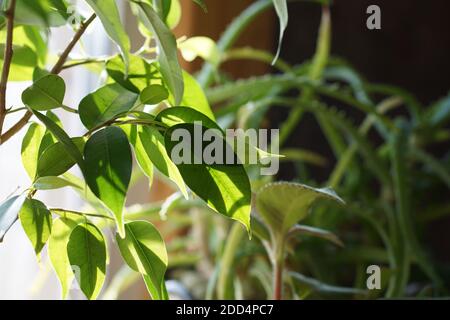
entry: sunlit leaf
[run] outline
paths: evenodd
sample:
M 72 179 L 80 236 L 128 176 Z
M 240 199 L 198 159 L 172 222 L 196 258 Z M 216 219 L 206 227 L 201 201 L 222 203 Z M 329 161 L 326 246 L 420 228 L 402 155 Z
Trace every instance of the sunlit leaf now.
M 190 189 L 202 199 L 214 210 L 219 213 L 242 223 L 250 231 L 250 213 L 251 191 L 249 179 L 243 166 L 237 163 L 234 152 L 228 144 L 224 141 L 220 131 L 216 130 L 217 134 L 211 140 L 222 142 L 220 148 L 223 150 L 218 150 L 225 158 L 227 155 L 232 158 L 234 164 L 224 164 L 229 161 L 223 158 L 217 163 L 206 164 L 203 155 L 209 144 L 202 145 L 203 142 L 196 148 L 197 142 L 185 141 L 183 140 L 191 137 L 195 140 L 195 132 L 205 128 L 198 125 L 185 123 L 176 125 L 167 130 L 165 137 L 165 145 L 168 153 L 172 159 L 175 157 L 183 157 L 177 165 L 183 179 Z M 179 142 L 173 134 L 174 132 L 183 133 L 183 137 Z M 187 159 L 183 156 L 184 152 L 188 153 Z M 183 145 L 190 150 L 183 150 Z
M 120 17 L 119 11 L 115 0 L 87 0 L 86 1 L 92 8 L 100 19 L 107 34 L 119 47 L 125 63 L 125 75 L 127 72 L 130 60 L 130 42 L 129 37 L 124 27 L 121 22 Z
M 52 226 L 52 217 L 50 212 L 43 203 L 37 200 L 33 199 L 26 199 L 19 214 L 20 221 L 23 228 L 25 232 L 32 244 L 36 254 L 39 256 L 49 237 L 50 237 Z
M 67 171 L 76 164 L 76 161 L 68 154 L 64 145 L 60 142 L 56 142 L 56 143 L 46 148 L 41 155 L 38 160 L 37 165 L 37 177 L 54 176 L 59 176 Z M 83 153 L 85 143 L 84 138 L 79 137 L 71 139 L 78 149 L 80 153 Z
M 328 188 L 318 189 L 307 186 L 302 184 L 286 182 L 279 182 L 277 183 L 269 183 L 259 191 L 256 197 L 256 207 L 260 215 L 271 230 L 278 235 L 283 236 L 295 225 L 300 221 L 306 218 L 314 201 L 321 199 L 327 199 L 339 202 L 344 203 L 342 199 L 338 197 L 334 191 Z
M 158 54 L 158 58 L 161 73 L 170 91 L 173 95 L 175 99 L 175 104 L 179 104 L 182 100 L 184 89 L 182 70 L 178 61 L 177 52 L 177 45 L 175 37 L 149 4 L 135 1 L 141 10 L 142 15 L 141 15 L 143 23 L 153 34 L 156 40 L 159 51 Z
M 22 162 L 25 169 L 27 173 L 32 181 L 35 177 L 37 168 L 37 164 L 39 156 L 40 145 L 45 133 L 45 128 L 33 122 L 29 127 L 22 142 L 21 150 Z
M 33 109 L 41 111 L 53 109 L 58 108 L 63 106 L 63 101 L 65 93 L 66 87 L 63 79 L 56 75 L 48 75 L 38 80 L 31 86 L 25 90 L 22 94 L 22 100 L 24 104 Z
M 184 87 L 185 88 L 182 100 L 178 105 L 175 100 L 172 94 L 169 100 L 172 105 L 177 105 L 187 106 L 192 108 L 202 113 L 211 119 L 215 121 L 215 117 L 212 111 L 209 103 L 207 99 L 203 90 L 197 81 L 187 72 L 183 71 Z
M 106 70 L 109 76 L 117 83 L 126 89 L 136 93 L 139 93 L 151 84 L 161 84 L 161 75 L 155 63 L 149 63 L 144 58 L 134 55 L 130 55 L 130 63 L 128 75 L 125 74 L 125 65 L 121 56 L 117 56 L 109 60 L 106 65 Z
M 95 225 L 85 222 L 76 226 L 71 232 L 67 246 L 67 254 L 77 281 L 81 289 L 88 299 L 96 299 L 99 294 L 105 279 L 107 254 L 105 240 L 100 230 Z
M 82 122 L 87 129 L 91 129 L 108 121 L 114 119 L 132 109 L 138 99 L 138 95 L 125 89 L 117 84 L 111 84 L 103 87 L 83 98 L 79 106 L 79 115 Z
M 119 232 L 121 236 L 125 236 L 123 221 L 123 209 L 127 192 L 131 177 L 132 161 L 131 150 L 125 133 L 119 127 L 107 127 L 93 134 L 86 143 L 84 151 L 86 165 L 85 178 L 88 185 L 92 191 L 111 211 L 115 216 Z
M 164 137 L 158 130 L 153 127 L 145 126 L 138 132 L 139 138 L 146 153 L 148 157 L 157 169 L 175 183 L 186 198 L 188 197 L 187 191 L 182 177 L 177 167 L 173 163 L 168 155 L 164 145 Z
M 123 240 L 120 236 L 116 237 L 117 242 L 121 253 L 126 263 L 134 270 L 148 277 L 155 288 L 161 288 L 168 262 L 167 254 L 164 242 L 158 231 L 151 223 L 144 221 L 136 221 L 125 224 L 126 236 Z M 162 295 L 162 291 L 157 289 L 157 296 L 151 296 L 155 299 L 161 299 Z
M 0 205 L 0 243 L 2 242 L 5 235 L 17 219 L 18 215 L 25 200 L 27 196 L 23 195 L 18 196 L 14 196 L 4 201 Z

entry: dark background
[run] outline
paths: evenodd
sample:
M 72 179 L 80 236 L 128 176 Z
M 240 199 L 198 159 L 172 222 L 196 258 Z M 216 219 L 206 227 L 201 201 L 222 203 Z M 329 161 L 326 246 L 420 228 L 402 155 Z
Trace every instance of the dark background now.
M 450 0 L 334 0 L 331 7 L 332 29 L 332 38 L 331 55 L 346 59 L 368 82 L 395 85 L 407 90 L 416 96 L 425 106 L 446 95 L 450 89 Z M 321 13 L 321 8 L 315 3 L 301 2 L 289 2 L 289 24 L 285 34 L 281 57 L 291 64 L 299 64 L 311 58 L 314 54 Z M 317 152 L 332 160 L 333 155 L 314 118 L 307 114 L 288 141 L 287 145 L 309 149 Z M 369 16 L 366 12 L 368 6 L 374 4 L 381 7 L 381 30 L 368 30 L 365 22 Z M 270 117 L 274 120 L 273 126 L 278 126 L 289 114 L 282 108 L 277 108 Z M 291 179 L 295 176 L 293 164 L 287 164 L 282 167 L 279 179 Z M 315 169 L 314 176 L 320 181 L 324 181 L 328 178 L 329 170 Z M 361 120 L 361 114 L 344 106 L 338 106 L 344 109 L 348 116 L 356 121 Z
M 414 93 L 424 103 L 430 102 L 447 93 L 450 88 L 450 0 L 334 0 L 331 10 L 333 31 L 332 54 L 345 58 L 371 82 L 381 82 L 400 86 Z M 315 48 L 315 40 L 320 20 L 320 7 L 313 3 L 293 2 L 288 4 L 290 18 L 281 56 L 292 64 L 299 63 L 311 57 Z M 371 3 L 381 7 L 382 30 L 367 30 L 366 25 L 366 9 Z
M 331 54 L 346 59 L 367 81 L 395 85 L 407 90 L 414 95 L 426 106 L 448 94 L 450 90 L 450 0 L 335 0 L 331 7 L 332 27 L 332 41 Z M 300 2 L 289 4 L 289 24 L 285 37 L 281 57 L 292 64 L 300 64 L 314 55 L 316 37 L 320 20 L 321 10 L 318 4 Z M 307 114 L 290 138 L 287 145 L 291 147 L 300 147 L 315 151 L 329 159 L 335 158 L 313 116 Z M 448 232 L 450 225 L 450 219 L 446 218 L 433 223 L 426 232 L 426 241 L 430 244 L 435 255 L 442 261 L 450 262 L 450 236 Z M 366 10 L 371 3 L 381 7 L 382 30 L 368 30 L 366 26 L 367 15 Z M 284 164 L 278 178 L 289 180 L 295 177 L 295 168 L 293 164 Z M 331 167 L 323 169 L 312 168 L 312 174 L 315 179 L 324 182 L 328 179 Z M 281 108 L 277 108 L 272 115 L 275 125 L 281 123 L 289 114 Z M 350 108 L 340 107 L 344 109 L 348 116 L 356 121 L 361 120 L 361 114 Z M 437 154 L 446 154 L 450 147 L 446 145 L 431 151 Z M 448 197 L 448 190 L 444 188 L 441 197 Z M 372 142 L 376 143 L 376 137 L 372 137 Z

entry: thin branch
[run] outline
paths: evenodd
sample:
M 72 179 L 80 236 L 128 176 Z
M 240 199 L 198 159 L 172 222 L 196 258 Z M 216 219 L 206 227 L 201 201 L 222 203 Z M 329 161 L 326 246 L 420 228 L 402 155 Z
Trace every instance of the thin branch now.
M 80 29 L 77 31 L 72 40 L 66 48 L 59 58 L 59 59 L 55 65 L 50 72 L 54 74 L 57 74 L 61 72 L 66 61 L 70 53 L 73 49 L 77 43 L 88 27 L 96 17 L 96 14 L 94 13 L 83 23 L 81 25 Z
M 11 65 L 13 53 L 13 38 L 14 20 L 15 12 L 16 0 L 11 0 L 10 6 L 4 13 L 6 20 L 7 29 L 6 32 L 6 41 L 4 55 L 4 60 L 1 77 L 0 84 L 0 145 L 1 143 L 1 135 L 6 114 L 6 96 L 7 84 Z
M 96 17 L 94 13 L 92 16 L 83 23 L 80 28 L 75 34 L 73 38 L 59 58 L 57 62 L 53 68 L 52 67 L 51 73 L 55 74 L 59 74 L 62 70 L 65 63 L 71 51 L 72 51 L 76 44 L 84 33 L 88 27 Z M 23 117 L 14 125 L 0 137 L 0 145 L 7 141 L 25 126 L 28 122 L 32 115 L 31 111 L 27 111 Z

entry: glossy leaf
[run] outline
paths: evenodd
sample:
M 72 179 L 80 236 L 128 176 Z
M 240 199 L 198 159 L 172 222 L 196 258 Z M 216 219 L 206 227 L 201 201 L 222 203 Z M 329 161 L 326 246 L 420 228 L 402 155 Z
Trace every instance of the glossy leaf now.
M 119 127 L 107 127 L 93 134 L 86 144 L 84 152 L 86 164 L 85 178 L 88 185 L 92 191 L 111 211 L 114 215 L 116 220 L 119 232 L 121 236 L 125 235 L 123 223 L 123 209 L 127 192 L 131 177 L 132 163 L 131 150 L 125 133 Z
M 22 142 L 21 150 L 22 162 L 25 169 L 27 173 L 32 181 L 35 177 L 37 169 L 37 164 L 39 156 L 40 145 L 45 133 L 45 128 L 33 122 L 29 127 Z
M 140 103 L 144 105 L 155 105 L 167 99 L 169 94 L 168 93 L 164 86 L 158 85 L 150 85 L 143 90 L 140 95 Z
M 62 177 L 52 176 L 46 176 L 38 178 L 37 178 L 35 182 L 33 184 L 33 188 L 34 188 L 38 190 L 51 190 L 58 189 L 66 187 L 71 187 L 78 188 L 78 185 L 75 184 L 70 181 L 69 180 Z
M 143 126 L 141 130 L 137 133 L 147 156 L 151 161 L 156 168 L 163 174 L 175 183 L 186 198 L 188 198 L 187 190 L 182 177 L 177 167 L 171 160 L 165 148 L 164 143 L 164 137 L 158 130 L 153 127 L 147 126 Z
M 0 243 L 2 242 L 5 235 L 17 219 L 19 213 L 26 198 L 25 194 L 18 196 L 14 196 L 6 200 L 0 204 Z
M 66 89 L 64 81 L 62 78 L 56 75 L 48 75 L 43 77 L 38 80 L 31 86 L 25 90 L 22 94 L 22 102 L 27 106 L 35 110 L 39 110 L 40 111 L 53 109 L 58 108 L 63 106 L 63 101 Z
M 117 83 L 128 90 L 137 93 L 139 93 L 151 84 L 161 84 L 161 75 L 155 63 L 149 63 L 144 58 L 134 55 L 130 55 L 130 63 L 128 75 L 125 72 L 125 65 L 121 56 L 117 56 L 109 60 L 106 65 L 106 70 L 109 76 Z
M 158 231 L 151 223 L 144 221 L 136 221 L 125 224 L 126 237 L 122 239 L 119 235 L 116 239 L 123 258 L 130 268 L 148 277 L 155 288 L 161 288 L 164 279 L 164 275 L 167 268 L 168 260 L 167 254 L 164 242 Z M 162 294 L 162 290 L 158 290 L 158 297 L 153 296 L 153 299 L 161 298 Z
M 178 124 L 187 123 L 201 122 L 204 127 L 215 129 L 222 130 L 215 121 L 210 118 L 204 114 L 192 108 L 188 107 L 173 107 L 162 110 L 156 117 L 155 120 L 160 122 L 170 127 Z
M 134 2 L 137 3 L 142 13 L 142 19 L 144 24 L 153 34 L 156 40 L 159 51 L 158 54 L 158 59 L 160 66 L 160 71 L 170 91 L 173 95 L 175 100 L 175 104 L 179 104 L 182 100 L 184 89 L 182 70 L 178 61 L 177 52 L 177 44 L 174 36 L 158 15 L 149 4 L 142 2 Z
M 138 132 L 141 132 L 143 130 L 142 127 L 134 125 L 126 125 L 121 127 L 127 135 L 128 139 L 130 143 L 133 147 L 136 160 L 143 173 L 148 177 L 149 182 L 149 186 L 151 186 L 153 179 L 154 170 L 153 165 L 149 157 L 148 157 L 144 147 L 139 137 Z
M 68 154 L 64 145 L 60 142 L 56 142 L 56 143 L 46 148 L 41 155 L 38 160 L 37 167 L 37 177 L 54 176 L 59 176 L 67 171 L 76 164 L 76 161 Z M 84 138 L 79 137 L 71 139 L 78 149 L 80 153 L 83 153 L 85 143 Z
M 10 69 L 10 74 L 9 81 L 26 81 L 30 80 L 32 74 L 34 69 L 38 62 L 38 58 L 36 54 L 29 46 L 25 46 L 14 44 L 13 47 L 14 54 L 12 58 Z M 5 45 L 0 43 L 0 71 L 2 71 L 4 62 L 4 57 Z
M 60 218 L 54 220 L 51 234 L 48 245 L 48 250 L 49 258 L 60 282 L 62 289 L 62 298 L 64 299 L 67 295 L 74 278 L 72 269 L 67 252 L 67 246 L 72 230 L 80 223 L 84 221 L 84 218 L 80 216 L 68 213 L 64 213 Z
M 39 256 L 49 237 L 50 237 L 52 226 L 52 217 L 50 212 L 43 203 L 37 200 L 33 199 L 26 199 L 19 214 L 20 221 L 25 232 L 32 244 L 36 254 Z
M 100 292 L 105 279 L 107 254 L 105 240 L 100 230 L 95 225 L 85 222 L 75 227 L 71 232 L 67 246 L 67 253 L 70 263 L 75 274 L 75 277 L 81 289 L 88 299 L 96 299 Z
M 112 0 L 85 0 L 89 4 L 100 19 L 107 34 L 119 47 L 125 63 L 126 69 L 125 73 L 127 74 L 130 58 L 130 42 L 129 37 L 122 24 L 120 18 L 120 16 L 116 1 Z
M 188 145 L 191 150 L 189 150 L 190 156 L 189 163 L 184 162 L 177 165 L 183 179 L 190 189 L 208 204 L 208 206 L 217 212 L 240 222 L 250 231 L 250 213 L 251 191 L 249 179 L 243 166 L 233 159 L 235 164 L 207 164 L 203 161 L 203 154 L 207 145 L 202 145 L 196 150 L 196 143 L 177 141 L 171 138 L 175 130 L 182 130 L 190 136 L 195 138 L 195 131 L 205 129 L 193 124 L 179 124 L 172 127 L 166 132 L 165 139 L 165 144 L 168 154 L 172 156 L 173 151 L 178 156 L 178 152 L 173 149 L 180 143 Z M 223 141 L 223 155 L 231 155 L 235 157 L 234 152 L 228 144 Z M 224 138 L 220 133 L 212 139 L 218 141 Z M 202 154 L 197 154 L 199 150 Z
M 80 102 L 79 109 L 79 115 L 82 122 L 87 129 L 91 129 L 108 121 L 114 119 L 132 109 L 138 98 L 138 95 L 125 89 L 117 84 L 109 84 L 88 95 Z
M 84 161 L 81 153 L 76 145 L 72 140 L 58 124 L 47 116 L 40 113 L 34 110 L 33 109 L 33 114 L 45 125 L 49 132 L 51 132 L 53 136 L 55 136 L 58 141 L 61 142 L 69 156 L 76 161 L 76 162 L 84 174 Z
M 338 197 L 334 191 L 328 188 L 318 189 L 307 186 L 302 184 L 286 182 L 279 182 L 277 183 L 270 183 L 263 187 L 258 193 L 256 197 L 256 207 L 260 215 L 274 234 L 281 236 L 285 236 L 289 229 L 305 218 L 308 214 L 313 202 L 319 199 L 326 199 L 344 203 L 342 199 Z
M 202 113 L 211 119 L 215 121 L 215 117 L 212 111 L 209 103 L 207 99 L 203 90 L 198 82 L 187 72 L 183 71 L 184 91 L 183 97 L 180 103 L 176 103 L 176 102 L 172 95 L 169 99 L 172 105 L 177 105 L 188 106 Z

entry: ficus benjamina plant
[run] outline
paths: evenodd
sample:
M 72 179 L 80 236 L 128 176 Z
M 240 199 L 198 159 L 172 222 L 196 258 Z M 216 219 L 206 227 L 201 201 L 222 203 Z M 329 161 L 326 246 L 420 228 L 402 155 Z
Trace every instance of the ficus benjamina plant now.
M 84 0 L 93 12 L 89 17 L 82 17 L 64 51 L 54 59 L 47 49 L 50 28 L 72 24 L 67 2 L 63 0 L 1 0 L 0 34 L 3 52 L 0 88 L 0 144 L 4 144 L 20 131 L 25 130 L 21 153 L 24 168 L 32 184 L 9 197 L 0 203 L 0 241 L 6 241 L 9 228 L 19 220 L 38 258 L 46 245 L 49 260 L 61 284 L 63 298 L 67 297 L 74 278 L 87 299 L 115 299 L 135 281 L 142 278 L 152 299 L 169 299 L 166 281 L 168 272 L 187 286 L 193 297 L 210 299 L 259 298 L 287 299 L 314 297 L 351 297 L 358 298 L 399 297 L 410 295 L 407 286 L 424 278 L 426 285 L 413 295 L 436 296 L 447 291 L 443 279 L 447 275 L 425 250 L 418 231 L 432 221 L 448 214 L 448 200 L 437 197 L 433 208 L 422 208 L 423 191 L 450 187 L 449 154 L 439 157 L 426 150 L 430 146 L 448 142 L 450 135 L 446 126 L 450 118 L 449 97 L 444 98 L 426 109 L 411 94 L 392 86 L 367 83 L 345 60 L 331 56 L 331 17 L 329 1 L 312 1 L 323 9 L 314 56 L 302 65 L 292 66 L 279 58 L 281 41 L 288 22 L 288 0 L 257 0 L 235 18 L 217 42 L 205 37 L 176 39 L 172 32 L 181 16 L 179 0 L 130 0 L 124 2 L 136 16 L 137 27 L 146 40 L 138 51 L 131 52 L 130 40 L 121 21 L 118 7 L 115 0 Z M 266 115 L 274 108 L 290 109 L 289 117 L 281 124 L 279 137 L 280 155 L 258 151 L 258 157 L 272 157 L 295 164 L 296 179 L 292 182 L 276 182 L 276 176 L 262 176 L 258 165 L 242 162 L 232 164 L 178 163 L 170 157 L 175 147 L 170 135 L 178 128 L 194 133 L 200 121 L 202 128 L 217 130 L 217 139 L 222 139 L 226 128 L 267 129 Z M 324 187 L 312 177 L 310 168 L 329 166 L 327 159 L 312 151 L 285 146 L 306 113 L 313 114 L 337 160 Z M 278 50 L 276 54 L 248 47 L 235 48 L 235 42 L 256 17 L 274 7 L 280 22 Z M 94 20 L 99 20 L 120 54 L 104 57 L 71 58 L 71 52 Z M 59 75 L 62 70 L 84 67 L 98 74 L 102 84 L 82 99 L 78 106 L 65 105 L 65 93 L 71 89 Z M 126 207 L 127 192 L 143 177 L 150 187 L 155 176 L 179 189 L 164 201 Z M 254 59 L 274 67 L 278 73 L 244 79 L 234 79 L 220 68 L 225 61 Z M 71 187 L 87 204 L 79 210 L 48 207 L 37 198 L 41 192 Z M 7 86 L 12 81 L 33 81 L 22 93 L 23 106 L 6 107 Z M 363 278 L 366 264 L 382 265 L 382 289 L 368 292 Z M 125 263 L 104 289 L 110 244 L 118 248 Z M 82 136 L 70 136 L 56 113 L 67 113 L 77 117 L 86 130 Z M 205 60 L 201 70 L 193 76 L 180 67 L 178 51 L 187 62 L 199 58 Z M 355 108 L 365 116 L 359 127 L 339 109 Z M 20 120 L 7 129 L 3 124 L 6 117 L 15 112 L 23 113 Z M 196 270 L 194 287 L 181 279 L 192 269 Z M 407 110 L 400 116 L 388 117 L 388 112 L 401 107 Z M 375 145 L 366 136 L 376 134 L 381 142 Z M 207 12 L 207 1 L 193 0 Z M 115 230 L 115 240 L 106 236 L 105 230 Z M 256 146 L 247 143 L 248 150 L 256 150 Z

